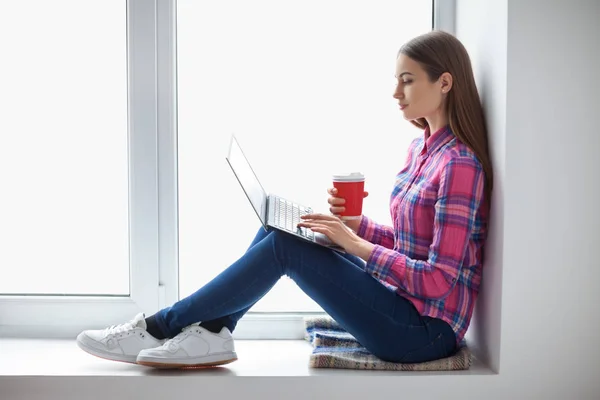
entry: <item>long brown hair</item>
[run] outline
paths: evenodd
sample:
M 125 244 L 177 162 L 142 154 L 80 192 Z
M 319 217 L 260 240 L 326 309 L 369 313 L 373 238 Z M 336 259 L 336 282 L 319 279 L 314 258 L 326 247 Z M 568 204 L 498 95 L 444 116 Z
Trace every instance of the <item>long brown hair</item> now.
M 419 63 L 427 73 L 430 81 L 434 82 L 445 72 L 451 73 L 453 80 L 452 87 L 447 95 L 445 103 L 445 110 L 448 117 L 450 128 L 454 135 L 474 152 L 482 165 L 486 179 L 486 193 L 489 198 L 493 185 L 493 171 L 488 149 L 487 131 L 483 109 L 479 97 L 469 56 L 463 44 L 451 34 L 441 31 L 432 31 L 412 39 L 400 48 L 398 55 L 403 54 Z M 410 121 L 416 126 L 423 129 L 427 128 L 427 121 L 423 118 Z

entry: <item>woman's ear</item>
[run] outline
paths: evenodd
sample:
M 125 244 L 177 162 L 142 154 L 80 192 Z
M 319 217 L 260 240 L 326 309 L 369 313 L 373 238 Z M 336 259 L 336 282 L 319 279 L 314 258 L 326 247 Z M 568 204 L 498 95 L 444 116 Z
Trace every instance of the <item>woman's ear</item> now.
M 442 93 L 442 94 L 446 94 L 452 89 L 453 83 L 453 78 L 451 74 L 447 72 L 445 72 L 439 77 L 440 86 Z

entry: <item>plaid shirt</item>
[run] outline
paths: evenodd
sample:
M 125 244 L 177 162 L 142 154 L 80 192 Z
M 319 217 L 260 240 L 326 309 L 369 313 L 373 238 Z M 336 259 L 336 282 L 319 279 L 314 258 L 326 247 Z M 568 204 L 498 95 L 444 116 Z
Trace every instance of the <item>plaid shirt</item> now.
M 402 296 L 410 300 L 422 315 L 439 318 L 450 324 L 459 342 L 463 339 L 470 322 L 481 279 L 482 261 L 482 247 L 486 238 L 488 208 L 484 193 L 484 172 L 475 154 L 455 137 L 448 126 L 431 135 L 427 129 L 424 136 L 412 142 L 406 164 L 398 174 L 390 200 L 390 204 L 393 227 L 381 225 L 363 216 L 357 234 L 375 245 L 365 267 L 366 271 Z

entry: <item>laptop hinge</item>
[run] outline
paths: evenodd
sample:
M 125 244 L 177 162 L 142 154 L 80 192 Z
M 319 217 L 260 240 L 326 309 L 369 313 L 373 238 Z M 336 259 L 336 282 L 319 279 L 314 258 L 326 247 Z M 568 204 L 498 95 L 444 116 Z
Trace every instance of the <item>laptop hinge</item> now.
M 264 228 L 267 229 L 269 218 L 269 214 L 270 198 L 269 194 L 267 194 L 266 199 L 266 204 L 265 217 Z

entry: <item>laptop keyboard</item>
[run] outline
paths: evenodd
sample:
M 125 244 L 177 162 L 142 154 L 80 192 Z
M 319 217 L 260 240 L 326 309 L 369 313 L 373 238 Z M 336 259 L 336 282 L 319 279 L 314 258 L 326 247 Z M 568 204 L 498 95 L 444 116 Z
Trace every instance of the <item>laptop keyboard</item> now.
M 273 202 L 274 204 L 273 223 L 280 228 L 306 237 L 314 240 L 314 234 L 310 229 L 304 228 L 298 228 L 297 225 L 300 221 L 300 216 L 312 213 L 312 209 L 308 207 L 304 207 L 297 204 L 278 197 L 272 196 Z

